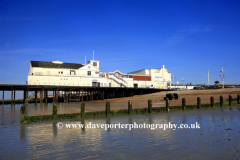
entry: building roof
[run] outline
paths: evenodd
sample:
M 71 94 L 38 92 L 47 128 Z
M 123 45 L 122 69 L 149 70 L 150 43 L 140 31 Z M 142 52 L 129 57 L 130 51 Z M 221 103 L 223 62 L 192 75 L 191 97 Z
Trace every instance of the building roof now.
M 30 61 L 32 67 L 36 67 L 47 68 L 62 68 L 73 69 L 77 69 L 82 67 L 85 65 L 73 63 L 61 63 L 63 64 L 49 62 L 37 61 Z

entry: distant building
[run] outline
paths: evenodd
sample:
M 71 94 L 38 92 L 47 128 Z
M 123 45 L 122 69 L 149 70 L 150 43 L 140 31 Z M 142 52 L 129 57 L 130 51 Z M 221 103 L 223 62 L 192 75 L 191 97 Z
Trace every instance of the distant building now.
M 99 61 L 93 60 L 88 61 L 88 64 L 84 65 L 85 64 L 66 63 L 57 60 L 49 62 L 35 61 L 30 61 L 29 71 L 28 78 L 28 82 L 27 80 L 28 85 L 49 85 L 72 86 L 85 86 L 108 87 L 124 87 L 147 88 L 156 88 L 165 89 L 171 87 L 171 72 L 167 71 L 163 64 L 162 68 L 156 69 L 145 69 L 128 73 L 129 74 L 124 74 L 117 70 L 112 72 L 104 72 L 99 69 Z

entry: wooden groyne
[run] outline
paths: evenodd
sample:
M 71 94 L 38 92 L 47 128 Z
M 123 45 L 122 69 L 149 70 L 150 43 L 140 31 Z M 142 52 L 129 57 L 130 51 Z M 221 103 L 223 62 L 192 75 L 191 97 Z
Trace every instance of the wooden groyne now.
M 186 99 L 182 97 L 182 106 L 170 106 L 170 101 L 167 97 L 166 100 L 166 107 L 152 107 L 152 100 L 150 99 L 148 100 L 148 104 L 147 108 L 143 108 L 133 109 L 132 106 L 132 101 L 128 100 L 128 107 L 127 109 L 119 110 L 111 110 L 111 105 L 109 101 L 106 101 L 106 107 L 105 111 L 91 112 L 85 112 L 85 102 L 81 102 L 79 108 L 80 106 L 80 113 L 62 114 L 57 114 L 57 104 L 59 103 L 53 103 L 53 106 L 52 115 L 30 116 L 25 116 L 25 112 L 26 106 L 24 105 L 21 106 L 21 117 L 20 122 L 29 122 L 46 120 L 57 119 L 81 118 L 91 117 L 102 116 L 102 117 L 107 116 L 125 115 L 140 114 L 152 113 L 161 112 L 180 111 L 181 110 L 197 109 L 210 108 L 228 106 L 239 104 L 240 104 L 240 96 L 238 93 L 237 95 L 237 99 L 233 100 L 231 95 L 229 95 L 229 100 L 224 102 L 222 96 L 218 97 L 220 98 L 220 103 L 214 103 L 214 99 L 215 98 L 211 97 L 210 98 L 209 104 L 201 104 L 201 98 L 197 96 L 197 105 L 186 105 Z

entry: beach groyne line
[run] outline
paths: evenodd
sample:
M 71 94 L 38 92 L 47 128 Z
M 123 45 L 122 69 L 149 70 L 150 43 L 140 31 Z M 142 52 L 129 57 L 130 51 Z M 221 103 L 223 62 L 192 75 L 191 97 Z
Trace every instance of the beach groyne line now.
M 148 101 L 148 107 L 146 108 L 141 108 L 133 109 L 132 106 L 132 102 L 130 99 L 128 102 L 128 107 L 127 109 L 119 110 L 110 110 L 110 106 L 111 106 L 109 101 L 106 102 L 106 107 L 105 111 L 87 112 L 85 112 L 85 102 L 81 102 L 80 107 L 80 113 L 62 114 L 57 114 L 57 108 L 58 102 L 54 103 L 53 104 L 52 115 L 27 116 L 25 116 L 26 107 L 28 103 L 26 101 L 26 104 L 22 105 L 20 110 L 21 114 L 20 123 L 26 122 L 30 122 L 46 120 L 63 119 L 78 118 L 97 117 L 122 115 L 143 114 L 149 113 L 164 112 L 176 111 L 194 109 L 211 108 L 218 107 L 229 106 L 237 104 L 240 104 L 240 96 L 238 93 L 236 101 L 232 99 L 232 95 L 229 95 L 229 97 L 228 101 L 223 101 L 223 96 L 220 96 L 220 103 L 214 103 L 214 97 L 210 97 L 210 104 L 201 104 L 201 98 L 197 96 L 197 105 L 186 105 L 186 99 L 182 97 L 182 105 L 180 106 L 170 106 L 170 101 L 167 97 L 166 100 L 166 106 L 164 107 L 152 107 L 152 101 L 150 98 Z

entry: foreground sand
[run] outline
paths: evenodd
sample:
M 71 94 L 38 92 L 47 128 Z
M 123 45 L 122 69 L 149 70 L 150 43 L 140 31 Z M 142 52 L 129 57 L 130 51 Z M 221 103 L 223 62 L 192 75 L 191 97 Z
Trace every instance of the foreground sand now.
M 132 97 L 118 98 L 105 100 L 93 101 L 87 104 L 86 105 L 86 110 L 87 112 L 92 111 L 96 111 L 105 110 L 105 105 L 106 101 L 110 101 L 111 106 L 111 110 L 127 109 L 127 106 L 128 100 L 132 100 L 133 108 L 146 108 L 148 99 L 152 99 L 153 107 L 165 107 L 165 102 L 164 97 L 165 97 L 167 93 L 176 93 L 179 95 L 179 99 L 170 101 L 170 106 L 180 106 L 182 103 L 182 98 L 186 98 L 186 105 L 196 105 L 197 103 L 197 97 L 201 97 L 201 103 L 204 104 L 210 104 L 210 97 L 213 96 L 214 98 L 215 103 L 221 102 L 220 101 L 220 96 L 221 94 L 226 102 L 228 99 L 229 95 L 232 95 L 232 99 L 236 99 L 237 98 L 237 94 L 240 94 L 240 88 L 226 88 L 222 89 L 215 89 L 193 90 L 171 91 L 156 92 L 158 93 L 156 93 L 143 95 L 136 95 Z

